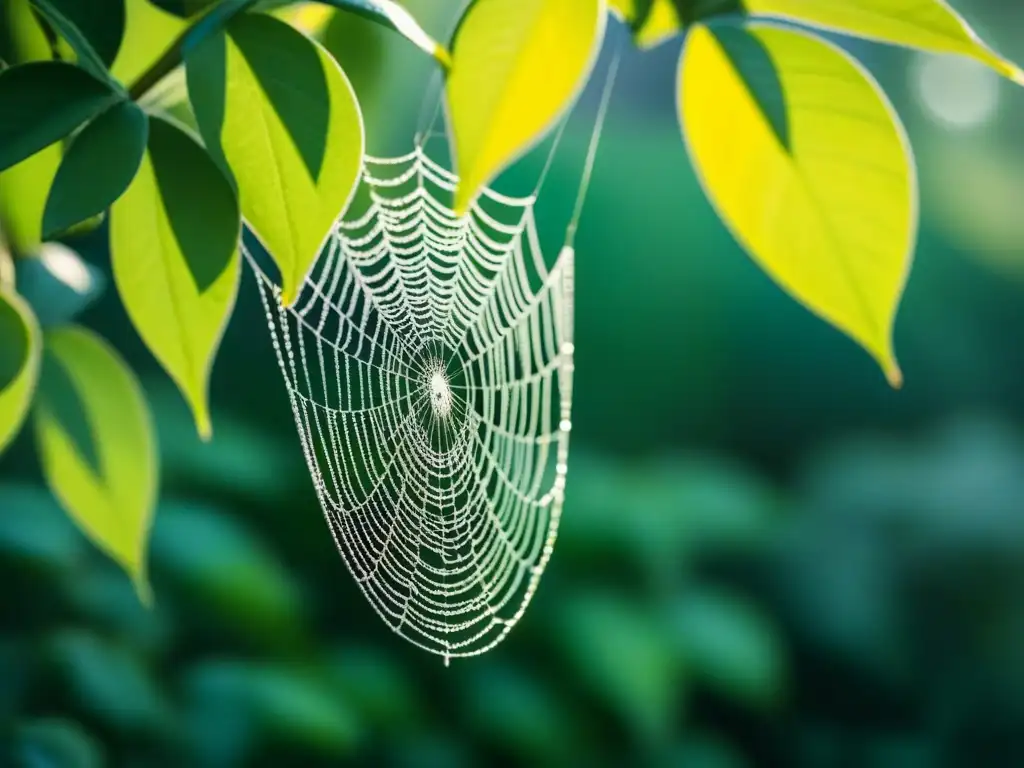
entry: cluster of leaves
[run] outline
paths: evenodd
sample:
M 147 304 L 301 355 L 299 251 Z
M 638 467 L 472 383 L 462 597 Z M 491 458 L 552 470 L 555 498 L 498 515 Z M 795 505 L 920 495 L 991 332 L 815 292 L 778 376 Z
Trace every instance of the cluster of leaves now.
M 211 435 L 207 382 L 222 334 L 233 308 L 242 262 L 239 245 L 242 222 L 261 240 L 279 268 L 283 302 L 291 303 L 358 182 L 365 137 L 359 104 L 344 72 L 324 48 L 272 14 L 291 4 L 277 0 L 11 0 L 0 86 L 0 215 L 17 256 L 40 256 L 42 243 L 108 211 L 113 281 L 137 332 L 185 395 L 201 436 Z M 894 385 L 902 379 L 892 348 L 892 328 L 911 259 L 917 216 L 916 175 L 902 126 L 877 84 L 852 58 L 807 30 L 760 20 L 767 17 L 978 59 L 1019 81 L 1021 72 L 989 50 L 943 0 L 925 0 L 910 9 L 884 0 L 611 0 L 611 9 L 630 22 L 643 46 L 686 31 L 678 85 L 680 124 L 703 188 L 737 239 L 786 290 L 873 353 Z M 35 398 L 41 458 L 50 484 L 72 516 L 144 586 L 145 537 L 154 506 L 157 471 L 145 402 L 122 362 L 102 341 L 58 318 L 43 344 L 36 306 L 14 292 L 14 268 L 2 265 L 9 359 L 0 369 L 0 449 L 11 438 Z M 477 0 L 469 4 L 447 50 L 433 40 L 401 6 L 389 0 L 332 0 L 326 4 L 367 16 L 407 37 L 444 67 L 453 161 L 461 179 L 452 206 L 468 212 L 479 190 L 550 131 L 585 86 L 601 46 L 609 9 L 604 0 Z M 160 110 L 185 94 L 175 108 L 199 136 Z
M 783 702 L 788 663 L 779 631 L 754 601 L 700 571 L 707 561 L 744 560 L 763 549 L 780 503 L 774 490 L 741 469 L 710 460 L 672 459 L 631 465 L 580 452 L 577 470 L 580 482 L 562 538 L 559 575 L 541 593 L 532 619 L 520 625 L 501 653 L 444 668 L 435 657 L 417 653 L 376 621 L 355 585 L 337 579 L 335 555 L 314 524 L 297 526 L 271 510 L 285 504 L 312 520 L 318 507 L 300 461 L 287 461 L 288 445 L 229 418 L 218 426 L 219 444 L 208 450 L 263 477 L 262 483 L 241 484 L 222 468 L 198 481 L 187 453 L 195 436 L 179 435 L 182 450 L 169 451 L 168 467 L 178 478 L 161 507 L 152 543 L 152 578 L 161 598 L 153 610 L 142 610 L 122 577 L 94 553 L 40 488 L 0 482 L 0 571 L 13 594 L 0 610 L 6 629 L 0 633 L 0 672 L 9 683 L 0 695 L 0 721 L 17 723 L 9 732 L 0 727 L 0 762 L 14 757 L 13 764 L 254 766 L 355 764 L 408 766 L 634 764 L 645 754 L 656 764 L 739 766 L 746 764 L 716 728 L 694 723 L 687 703 L 710 694 L 751 715 L 773 711 Z M 157 394 L 160 420 L 180 417 L 181 405 Z M 447 695 L 433 698 L 424 692 L 440 684 Z M 39 607 L 7 617 L 19 605 Z M 217 502 L 183 501 L 201 495 Z M 633 503 L 637 514 L 620 514 Z

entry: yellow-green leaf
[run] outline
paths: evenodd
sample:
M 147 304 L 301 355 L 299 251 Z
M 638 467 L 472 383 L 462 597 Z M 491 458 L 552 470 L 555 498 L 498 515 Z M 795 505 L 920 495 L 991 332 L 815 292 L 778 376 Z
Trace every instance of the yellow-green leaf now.
M 42 338 L 36 318 L 27 303 L 11 290 L 0 285 L 0 453 L 4 450 L 18 433 L 32 399 L 38 378 L 41 356 Z M 0 263 L 0 273 L 4 269 Z
M 110 219 L 112 268 L 119 293 L 131 320 L 144 341 L 182 391 L 191 406 L 200 435 L 207 439 L 212 432 L 207 398 L 210 371 L 225 326 L 234 305 L 240 273 L 239 240 L 241 227 L 238 204 L 229 182 L 197 142 L 169 122 L 153 116 L 144 161 L 126 193 L 112 206 Z
M 34 422 L 43 471 L 50 488 L 75 523 L 130 574 L 142 599 L 148 599 L 149 591 L 146 569 L 146 548 L 157 496 L 157 465 L 156 444 L 150 416 L 141 387 L 127 365 L 106 342 L 83 328 L 63 327 L 46 335 L 43 371 Z
M 323 48 L 283 22 L 267 15 L 252 14 L 234 18 L 225 32 L 212 37 L 189 52 L 186 59 L 189 93 L 205 143 L 234 176 L 245 221 L 267 248 L 280 270 L 284 302 L 293 302 L 338 217 L 346 210 L 359 179 L 364 146 L 363 122 L 354 92 L 344 72 Z
M 49 189 L 61 161 L 61 150 L 59 144 L 53 144 L 0 173 L 0 223 L 12 248 L 15 253 L 33 253 L 42 241 L 42 217 Z M 51 48 L 28 0 L 11 0 L 4 12 L 7 18 L 0 17 L 0 23 L 9 22 L 11 50 L 2 52 L 8 64 L 50 60 L 52 53 Z
M 154 63 L 186 28 L 187 22 L 155 6 L 148 0 L 126 0 L 126 13 L 125 34 L 116 58 L 111 68 L 112 75 L 123 83 L 129 84 L 137 78 Z
M 546 134 L 567 110 L 582 89 L 596 60 L 606 23 L 605 5 L 601 0 L 477 0 L 470 5 L 460 23 L 452 44 L 452 64 L 447 83 L 448 117 L 456 169 L 460 178 L 454 201 L 455 211 L 465 213 L 484 186 Z
M 610 0 L 609 7 L 633 28 L 634 41 L 642 49 L 650 49 L 682 32 L 682 26 L 674 0 Z
M 42 230 L 43 216 L 50 188 L 62 159 L 60 144 L 53 144 L 0 173 L 0 221 L 15 253 L 34 254 L 42 241 Z
M 1024 84 L 1024 72 L 1017 66 L 995 53 L 944 0 L 916 0 L 912 2 L 894 2 L 890 0 L 744 0 L 749 13 L 777 17 L 808 24 L 831 30 L 909 47 L 940 53 L 964 55 L 978 60 L 1019 83 Z
M 917 221 L 917 184 L 911 153 L 899 119 L 875 82 L 859 64 L 835 46 L 809 34 L 762 23 L 742 25 L 697 26 L 689 34 L 680 63 L 679 86 L 680 120 L 690 155 L 708 197 L 739 242 L 778 283 L 804 305 L 857 341 L 876 358 L 895 386 L 902 380 L 892 349 L 892 328 L 912 257 Z

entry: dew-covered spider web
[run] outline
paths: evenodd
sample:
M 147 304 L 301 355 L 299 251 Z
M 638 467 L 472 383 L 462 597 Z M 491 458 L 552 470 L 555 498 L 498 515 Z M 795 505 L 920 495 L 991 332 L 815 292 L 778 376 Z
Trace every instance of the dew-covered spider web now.
M 395 632 L 424 649 L 449 658 L 481 654 L 499 643 L 520 619 L 533 596 L 554 548 L 566 487 L 573 385 L 574 250 L 568 243 L 552 257 L 541 248 L 534 211 L 537 194 L 517 199 L 486 188 L 466 216 L 457 217 L 449 207 L 457 179 L 419 147 L 396 159 L 365 157 L 359 200 L 337 224 L 293 306 L 284 307 L 279 288 L 246 248 L 245 254 L 256 275 L 274 347 L 285 380 L 308 468 L 336 543 L 352 575 L 374 609 Z M 597 145 L 595 132 L 586 177 Z

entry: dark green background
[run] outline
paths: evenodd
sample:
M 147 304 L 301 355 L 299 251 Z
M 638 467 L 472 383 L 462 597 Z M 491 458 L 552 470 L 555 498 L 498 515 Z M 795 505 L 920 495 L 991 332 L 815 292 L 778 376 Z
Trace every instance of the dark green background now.
M 892 392 L 866 354 L 788 299 L 733 243 L 700 193 L 675 126 L 673 87 L 678 40 L 642 56 L 628 46 L 577 245 L 577 363 L 573 442 L 563 533 L 534 605 L 507 641 L 482 659 L 443 664 L 390 635 L 359 593 L 334 549 L 306 472 L 253 283 L 248 275 L 213 378 L 214 444 L 200 445 L 181 399 L 141 347 L 112 291 L 83 318 L 111 339 L 142 375 L 160 427 L 164 490 L 151 545 L 155 609 L 139 608 L 128 581 L 85 542 L 42 489 L 29 435 L 22 437 L 0 466 L 0 764 L 35 766 L 595 765 L 840 767 L 1011 766 L 1024 763 L 1024 350 L 1018 338 L 1024 326 L 1024 240 L 978 241 L 956 216 L 989 195 L 1011 231 L 1014 192 L 1024 201 L 1024 90 L 1003 83 L 999 113 L 986 126 L 959 133 L 932 121 L 916 96 L 911 55 L 860 42 L 849 46 L 882 80 L 908 125 L 922 168 L 923 221 L 919 249 L 895 336 L 907 387 Z M 367 113 L 370 150 L 378 154 L 408 150 L 431 64 L 397 37 L 359 20 L 332 27 L 327 38 L 352 75 Z M 574 197 L 603 68 L 568 130 L 538 207 L 547 245 L 555 249 Z M 1011 56 L 1024 57 L 1024 12 L 994 1 L 957 4 Z M 408 4 L 430 31 L 442 34 L 452 9 L 423 0 Z M 528 190 L 541 158 L 532 156 L 499 182 L 507 190 Z M 95 264 L 107 268 L 103 232 L 71 243 Z M 991 169 L 984 185 L 957 169 L 964 156 Z

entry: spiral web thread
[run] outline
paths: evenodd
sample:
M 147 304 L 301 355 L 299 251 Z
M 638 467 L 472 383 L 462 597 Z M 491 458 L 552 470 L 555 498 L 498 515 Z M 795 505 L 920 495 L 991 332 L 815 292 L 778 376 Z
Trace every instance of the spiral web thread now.
M 289 393 L 305 456 L 331 531 L 351 573 L 375 610 L 396 633 L 425 649 L 449 658 L 484 653 L 503 639 L 526 610 L 551 555 L 563 504 L 571 423 L 574 254 L 567 245 L 552 265 L 545 263 L 532 210 L 536 195 L 514 199 L 486 189 L 467 215 L 458 218 L 441 200 L 449 200 L 457 179 L 418 148 L 407 156 L 390 159 L 366 158 L 362 181 L 366 209 L 339 222 L 293 307 L 283 307 L 279 289 L 246 251 L 258 280 L 274 346 Z

